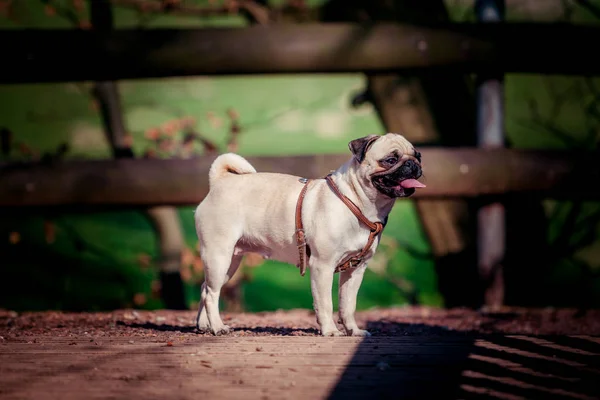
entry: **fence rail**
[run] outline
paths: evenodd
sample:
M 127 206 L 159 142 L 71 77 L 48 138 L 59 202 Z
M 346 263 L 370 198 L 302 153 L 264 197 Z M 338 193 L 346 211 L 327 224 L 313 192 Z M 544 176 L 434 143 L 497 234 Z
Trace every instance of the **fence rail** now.
M 187 160 L 132 159 L 77 161 L 67 161 L 53 165 L 32 164 L 0 166 L 0 207 L 34 206 L 124 206 L 181 205 L 197 204 L 208 193 L 208 170 L 214 156 Z M 424 178 L 427 188 L 419 190 L 415 197 L 424 198 L 493 196 L 509 193 L 520 193 L 551 198 L 572 198 L 600 199 L 600 191 L 594 182 L 600 182 L 600 164 L 594 154 L 506 149 L 489 150 L 474 148 L 423 148 Z M 345 154 L 274 157 L 247 157 L 258 171 L 287 173 L 307 177 L 321 177 L 350 158 Z
M 600 69 L 600 59 L 593 57 L 593 45 L 589 38 L 600 37 L 600 27 L 551 24 L 453 24 L 431 27 L 386 23 L 363 26 L 355 24 L 312 23 L 234 28 L 121 30 L 110 31 L 76 30 L 0 30 L 0 50 L 3 60 L 0 64 L 0 83 L 10 83 L 132 79 L 175 76 L 287 73 L 381 72 L 430 68 L 443 68 L 466 72 L 498 71 L 555 74 L 597 74 Z

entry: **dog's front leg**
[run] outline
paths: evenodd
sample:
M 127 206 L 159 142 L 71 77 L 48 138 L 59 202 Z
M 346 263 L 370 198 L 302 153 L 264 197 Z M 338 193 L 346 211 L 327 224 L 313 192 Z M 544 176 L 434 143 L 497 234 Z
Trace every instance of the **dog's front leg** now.
M 332 288 L 334 271 L 330 264 L 324 264 L 316 262 L 311 265 L 310 278 L 311 276 L 311 285 L 313 300 L 313 304 L 322 336 L 341 336 L 342 334 L 338 329 L 333 319 Z M 312 261 L 317 261 L 313 259 Z
M 359 289 L 363 279 L 364 273 L 366 269 L 366 264 L 364 264 L 356 268 L 349 268 L 348 270 L 340 272 L 339 283 L 339 316 L 348 336 L 371 336 L 368 331 L 359 329 L 355 320 L 356 301 Z

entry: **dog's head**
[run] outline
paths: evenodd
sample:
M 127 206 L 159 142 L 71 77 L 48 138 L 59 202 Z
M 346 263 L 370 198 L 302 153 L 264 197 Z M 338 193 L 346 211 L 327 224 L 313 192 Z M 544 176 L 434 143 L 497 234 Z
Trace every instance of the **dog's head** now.
M 426 187 L 416 179 L 422 176 L 421 163 L 421 154 L 415 149 L 411 143 L 399 134 L 389 133 L 383 136 L 371 135 L 351 141 L 349 147 L 353 154 L 357 167 L 356 172 L 366 185 L 371 185 L 380 193 L 391 198 L 408 197 L 415 193 L 416 188 Z

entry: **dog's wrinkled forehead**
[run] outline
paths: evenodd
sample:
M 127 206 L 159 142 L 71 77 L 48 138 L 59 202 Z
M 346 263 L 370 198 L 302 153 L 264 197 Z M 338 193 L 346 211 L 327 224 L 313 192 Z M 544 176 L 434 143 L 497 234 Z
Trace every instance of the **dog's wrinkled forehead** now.
M 400 155 L 413 155 L 414 151 L 414 147 L 402 134 L 389 133 L 388 134 L 381 136 L 371 145 L 366 154 L 366 158 L 377 160 L 386 156 L 395 151 Z

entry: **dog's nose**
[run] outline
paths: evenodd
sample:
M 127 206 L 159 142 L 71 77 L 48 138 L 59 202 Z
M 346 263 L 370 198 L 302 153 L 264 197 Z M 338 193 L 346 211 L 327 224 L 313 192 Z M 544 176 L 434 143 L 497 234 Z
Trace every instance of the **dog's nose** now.
M 412 175 L 415 176 L 420 177 L 421 173 L 421 168 L 418 163 L 417 163 L 413 160 L 409 159 L 404 163 L 403 168 Z

